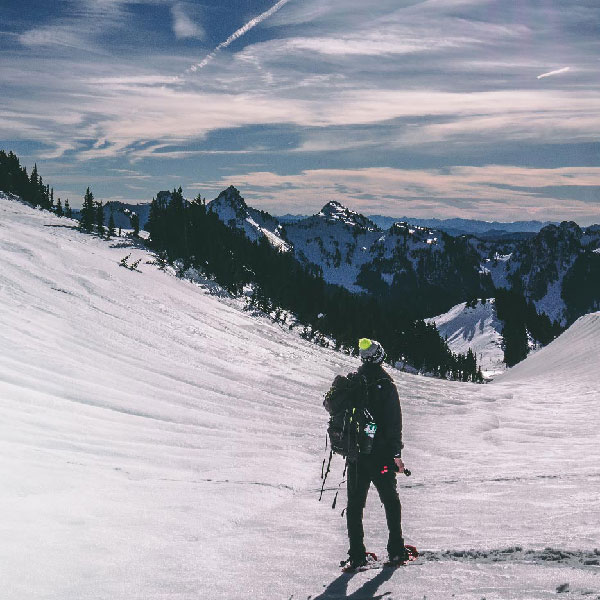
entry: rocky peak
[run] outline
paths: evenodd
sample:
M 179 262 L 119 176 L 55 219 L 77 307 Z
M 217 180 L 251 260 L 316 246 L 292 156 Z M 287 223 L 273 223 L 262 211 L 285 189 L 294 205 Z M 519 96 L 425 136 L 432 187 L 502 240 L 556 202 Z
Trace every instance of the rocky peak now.
M 238 218 L 245 218 L 248 213 L 248 207 L 244 199 L 241 195 L 238 189 L 231 185 L 220 193 L 214 200 L 209 203 L 209 210 L 213 212 L 219 212 L 223 209 L 231 209 Z
M 364 216 L 348 208 L 336 201 L 330 201 L 320 211 L 317 216 L 324 218 L 330 222 L 339 222 L 352 227 L 358 227 L 370 230 L 378 230 L 378 227 L 374 223 Z

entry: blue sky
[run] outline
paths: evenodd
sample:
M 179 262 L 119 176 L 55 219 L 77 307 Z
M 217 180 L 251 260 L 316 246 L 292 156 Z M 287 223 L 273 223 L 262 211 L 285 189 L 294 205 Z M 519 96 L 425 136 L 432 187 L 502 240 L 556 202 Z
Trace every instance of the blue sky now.
M 378 0 L 213 0 L 201 2 L 170 0 L 3 0 L 0 42 L 0 147 L 16 151 L 30 168 L 36 160 L 41 173 L 60 196 L 78 205 L 88 184 L 98 198 L 135 202 L 150 201 L 157 191 L 181 185 L 186 195 L 212 198 L 231 183 L 237 186 L 250 204 L 277 214 L 314 212 L 333 198 L 366 214 L 477 218 L 490 220 L 571 219 L 583 224 L 600 222 L 600 4 L 595 0 L 569 2 L 546 0 Z

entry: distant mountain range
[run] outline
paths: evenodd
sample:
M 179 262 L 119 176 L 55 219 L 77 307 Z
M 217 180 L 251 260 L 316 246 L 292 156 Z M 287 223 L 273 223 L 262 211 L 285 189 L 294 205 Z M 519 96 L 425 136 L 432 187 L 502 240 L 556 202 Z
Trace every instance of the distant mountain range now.
M 462 235 L 467 234 L 491 236 L 499 236 L 503 234 L 526 233 L 537 233 L 547 225 L 559 225 L 558 222 L 542 221 L 492 222 L 458 218 L 446 219 L 403 217 L 399 218 L 377 215 L 373 215 L 368 217 L 380 227 L 385 229 L 391 227 L 394 222 L 402 221 L 421 226 L 442 230 L 453 235 Z
M 578 316 L 600 308 L 600 225 L 583 228 L 572 222 L 557 223 L 534 221 L 507 223 L 457 219 L 415 219 L 404 217 L 401 221 L 385 216 L 364 216 L 334 201 L 328 203 L 313 216 L 287 215 L 276 217 L 247 205 L 237 189 L 231 185 L 206 206 L 228 226 L 241 230 L 254 242 L 264 237 L 280 251 L 292 251 L 301 262 L 318 266 L 327 282 L 341 285 L 355 293 L 368 293 L 396 300 L 402 308 L 427 316 L 444 313 L 457 304 L 476 297 L 493 297 L 495 288 L 514 289 L 536 304 L 537 309 L 563 325 L 573 322 Z M 151 204 L 133 205 L 110 201 L 105 208 L 106 223 L 112 209 L 117 227 L 130 228 L 128 211 L 137 212 L 143 229 L 148 219 Z M 168 202 L 171 192 L 163 191 L 156 196 Z
M 248 206 L 237 189 L 232 186 L 207 205 L 227 225 L 244 231 L 251 240 L 265 237 L 277 248 L 293 252 L 300 261 L 319 267 L 325 281 L 343 286 L 356 293 L 369 293 L 397 301 L 399 307 L 427 316 L 443 313 L 463 301 L 477 297 L 493 297 L 497 288 L 511 289 L 521 293 L 552 320 L 564 325 L 573 322 L 578 316 L 600 308 L 600 226 L 581 228 L 575 223 L 548 224 L 532 221 L 509 224 L 462 220 L 427 220 L 430 224 L 443 222 L 481 230 L 486 228 L 483 234 L 453 235 L 442 229 L 408 222 L 393 222 L 389 228 L 382 228 L 374 219 L 355 212 L 335 201 L 327 203 L 318 214 L 307 217 L 286 217 L 282 220 Z

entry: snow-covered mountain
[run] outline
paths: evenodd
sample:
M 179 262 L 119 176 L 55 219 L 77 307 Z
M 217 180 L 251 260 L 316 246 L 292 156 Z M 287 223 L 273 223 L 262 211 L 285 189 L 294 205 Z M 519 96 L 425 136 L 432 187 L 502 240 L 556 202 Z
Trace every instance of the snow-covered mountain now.
M 443 233 L 405 223 L 397 223 L 384 232 L 368 219 L 336 202 L 329 202 L 315 215 L 277 227 L 276 218 L 264 216 L 258 227 L 249 223 L 248 207 L 240 202 L 239 193 L 231 191 L 226 196 L 233 196 L 233 208 L 229 208 L 230 202 L 220 197 L 208 205 L 225 222 L 244 231 L 252 240 L 264 234 L 262 223 L 267 222 L 272 232 L 278 232 L 301 262 L 319 266 L 326 282 L 343 286 L 353 292 L 369 292 L 396 302 L 401 309 L 420 314 L 448 308 L 466 297 L 491 295 L 491 279 L 480 270 L 481 257 L 466 239 L 454 238 Z M 258 221 L 254 215 L 250 215 L 253 222 Z
M 600 308 L 600 256 L 595 252 L 600 246 L 600 227 L 594 226 L 583 229 L 573 222 L 563 222 L 558 226 L 550 225 L 544 228 L 531 240 L 506 246 L 502 251 L 483 259 L 483 269 L 489 272 L 496 287 L 517 289 L 534 302 L 538 310 L 564 325 L 573 321 L 583 313 Z M 488 245 L 473 241 L 483 255 L 490 250 Z
M 494 296 L 494 288 L 514 289 L 536 304 L 537 310 L 565 326 L 582 314 L 600 308 L 600 244 L 600 225 L 583 229 L 574 223 L 544 224 L 540 222 L 513 223 L 513 230 L 542 228 L 536 234 L 529 233 L 524 239 L 519 233 L 479 238 L 469 235 L 452 236 L 446 232 L 404 222 L 395 223 L 388 229 L 381 229 L 376 223 L 336 202 L 328 202 L 317 215 L 280 224 L 275 217 L 248 207 L 235 188 L 230 188 L 209 205 L 227 223 L 244 231 L 252 239 L 266 236 L 275 244 L 291 249 L 299 260 L 319 266 L 327 282 L 341 285 L 354 292 L 366 292 L 395 301 L 402 309 L 425 315 L 445 311 L 468 298 Z
M 447 338 L 448 345 L 454 353 L 466 354 L 470 348 L 473 351 L 485 377 L 494 377 L 505 370 L 502 332 L 503 324 L 498 318 L 495 308 L 494 298 L 472 303 L 461 302 L 448 312 L 426 320 L 434 323 L 443 338 Z
M 568 582 L 571 596 L 591 597 L 598 592 L 597 498 L 600 494 L 600 423 L 599 418 L 600 314 L 585 316 L 552 344 L 487 386 L 449 382 L 392 371 L 403 403 L 405 458 L 414 475 L 399 482 L 406 539 L 424 551 L 423 559 L 404 570 L 387 570 L 340 576 L 337 564 L 346 552 L 343 485 L 336 512 L 329 508 L 344 466 L 334 460 L 323 503 L 317 502 L 327 417 L 320 403 L 334 375 L 357 367 L 356 360 L 306 342 L 297 333 L 244 312 L 239 302 L 219 296 L 210 281 L 183 281 L 158 268 L 148 252 L 79 233 L 74 222 L 0 197 L 0 501 L 2 516 L 0 597 L 10 600 L 35 600 L 238 599 L 373 597 L 410 598 L 555 598 L 557 588 Z M 385 553 L 385 515 L 372 489 L 364 516 L 369 549 Z M 118 266 L 122 257 L 141 258 L 138 272 Z
M 265 238 L 275 247 L 282 251 L 289 251 L 289 246 L 282 236 L 283 227 L 276 218 L 265 212 L 248 207 L 238 190 L 234 186 L 230 186 L 215 199 L 208 204 L 208 210 L 216 215 L 228 226 L 242 230 L 248 238 L 254 241 Z

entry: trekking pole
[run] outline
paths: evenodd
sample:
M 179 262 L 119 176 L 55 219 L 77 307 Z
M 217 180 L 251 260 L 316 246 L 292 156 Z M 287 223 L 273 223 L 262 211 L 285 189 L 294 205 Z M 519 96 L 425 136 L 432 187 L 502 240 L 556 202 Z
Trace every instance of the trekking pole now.
M 403 470 L 403 474 L 408 477 L 409 477 L 413 474 L 412 473 L 408 468 L 404 468 Z M 399 468 L 395 465 L 395 468 L 396 472 L 400 472 Z

